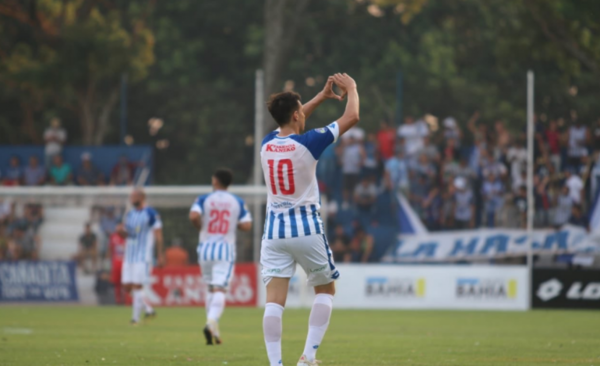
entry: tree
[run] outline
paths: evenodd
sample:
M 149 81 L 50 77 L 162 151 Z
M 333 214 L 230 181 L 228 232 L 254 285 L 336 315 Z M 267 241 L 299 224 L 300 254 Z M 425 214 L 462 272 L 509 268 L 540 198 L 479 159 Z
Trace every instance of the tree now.
M 48 102 L 76 115 L 80 125 L 82 143 L 88 145 L 102 145 L 108 129 L 111 114 L 117 103 L 119 94 L 119 80 L 125 72 L 133 83 L 147 77 L 148 68 L 154 61 L 153 47 L 154 43 L 153 34 L 144 22 L 150 14 L 151 6 L 142 7 L 136 2 L 87 1 L 55 0 L 8 0 L 0 4 L 0 23 L 7 22 L 2 31 L 11 37 L 3 39 L 3 51 L 0 55 L 0 79 L 14 93 L 21 95 L 24 125 L 32 125 L 32 115 Z

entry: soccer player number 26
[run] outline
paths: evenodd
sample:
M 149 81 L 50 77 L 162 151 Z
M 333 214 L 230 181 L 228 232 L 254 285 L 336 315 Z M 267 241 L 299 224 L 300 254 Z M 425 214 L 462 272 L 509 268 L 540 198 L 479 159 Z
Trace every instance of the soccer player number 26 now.
M 210 213 L 210 220 L 208 228 L 208 232 L 212 234 L 216 233 L 225 234 L 229 231 L 229 222 L 230 212 L 227 210 L 212 210 Z
M 293 171 L 293 162 L 289 159 L 285 159 L 279 160 L 276 165 L 274 159 L 268 160 L 270 181 L 271 190 L 274 195 L 277 195 L 277 190 L 275 182 L 277 180 L 280 193 L 283 195 L 291 195 L 295 193 L 295 185 Z M 277 169 L 276 175 L 275 173 L 275 164 Z

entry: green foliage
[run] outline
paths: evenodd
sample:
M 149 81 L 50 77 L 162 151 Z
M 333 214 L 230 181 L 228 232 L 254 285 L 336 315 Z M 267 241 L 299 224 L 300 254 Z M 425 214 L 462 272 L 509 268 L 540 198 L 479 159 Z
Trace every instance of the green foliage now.
M 213 169 L 222 164 L 236 169 L 238 183 L 246 181 L 252 166 L 252 147 L 246 144 L 254 128 L 254 71 L 262 65 L 264 44 L 264 1 L 198 1 L 194 0 L 158 1 L 152 9 L 143 1 L 116 1 L 113 7 L 95 5 L 86 17 L 81 17 L 83 1 L 69 1 L 63 17 L 59 0 L 38 0 L 38 12 L 44 14 L 41 36 L 34 27 L 4 15 L 0 24 L 0 124 L 0 143 L 30 141 L 11 121 L 26 120 L 22 105 L 34 108 L 35 123 L 53 113 L 63 114 L 72 135 L 80 135 L 73 104 L 93 79 L 105 96 L 124 70 L 134 82 L 129 89 L 129 131 L 137 143 L 154 143 L 159 139 L 169 139 L 170 147 L 157 151 L 157 179 L 159 183 L 206 184 Z M 418 116 L 429 113 L 441 118 L 451 115 L 464 124 L 473 111 L 480 110 L 483 123 L 504 119 L 513 130 L 522 130 L 525 119 L 525 71 L 534 70 L 536 77 L 536 111 L 548 118 L 570 118 L 572 111 L 587 123 L 600 116 L 600 105 L 596 102 L 600 69 L 600 24 L 594 16 L 600 11 L 600 1 L 538 0 L 335 0 L 310 2 L 279 85 L 290 79 L 306 101 L 319 91 L 326 77 L 337 71 L 347 72 L 357 79 L 361 101 L 363 127 L 374 132 L 382 118 L 393 119 L 396 109 L 396 73 L 403 72 L 403 113 Z M 343 103 L 326 102 L 311 118 L 310 127 L 326 124 L 343 113 Z M 150 117 L 161 117 L 166 123 L 157 136 L 149 136 L 147 122 Z M 118 117 L 113 112 L 105 141 L 118 143 Z M 62 19 L 62 27 L 50 27 Z M 52 42 L 57 37 L 68 42 Z

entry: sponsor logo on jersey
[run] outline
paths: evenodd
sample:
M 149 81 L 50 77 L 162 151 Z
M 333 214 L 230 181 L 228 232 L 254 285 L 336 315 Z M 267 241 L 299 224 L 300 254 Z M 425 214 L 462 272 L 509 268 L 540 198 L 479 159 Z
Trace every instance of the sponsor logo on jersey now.
M 310 273 L 314 273 L 323 271 L 327 268 L 327 264 L 325 265 L 324 265 L 318 268 L 312 269 L 310 269 Z
M 506 279 L 490 279 L 468 278 L 458 278 L 456 284 L 456 297 L 459 298 L 494 299 L 515 299 L 517 296 L 517 281 L 514 279 L 504 280 Z
M 266 152 L 279 152 L 277 153 L 286 152 L 291 152 L 296 150 L 296 146 L 294 144 L 288 145 L 280 145 L 280 146 L 272 144 L 267 144 L 266 148 Z
M 326 128 L 318 128 L 314 130 L 319 133 L 324 133 L 326 132 Z
M 421 298 L 425 296 L 426 286 L 425 278 L 398 278 L 376 277 L 367 277 L 365 285 L 365 294 L 369 297 L 414 297 Z

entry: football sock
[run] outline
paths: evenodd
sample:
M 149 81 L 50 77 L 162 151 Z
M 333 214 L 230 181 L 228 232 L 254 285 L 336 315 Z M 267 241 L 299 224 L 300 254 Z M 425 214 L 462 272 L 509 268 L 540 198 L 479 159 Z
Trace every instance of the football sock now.
M 207 318 L 208 320 L 208 316 L 213 297 L 213 293 L 208 291 L 206 293 L 205 303 L 205 307 Z
M 328 294 L 317 294 L 312 307 L 309 319 L 309 328 L 304 351 L 304 355 L 311 361 L 315 360 L 317 350 L 321 343 L 328 327 L 332 311 L 333 303 L 333 296 Z
M 154 310 L 150 303 L 149 299 L 147 295 L 146 289 L 143 289 L 142 292 L 142 297 L 144 308 L 146 314 L 150 314 L 154 312 Z
M 216 323 L 220 318 L 224 310 L 225 306 L 225 293 L 220 292 L 213 293 L 208 314 L 208 322 L 214 321 Z M 219 335 L 218 329 L 211 329 L 214 335 L 218 337 Z M 216 327 L 210 327 L 213 328 L 218 328 Z
M 132 320 L 136 322 L 139 322 L 140 316 L 140 314 L 144 305 L 143 302 L 143 291 L 140 289 L 134 289 L 132 292 Z
M 281 366 L 282 353 L 281 348 L 282 324 L 282 317 L 284 308 L 278 304 L 274 303 L 266 303 L 263 321 L 263 329 L 266 348 L 269 361 L 271 366 Z

